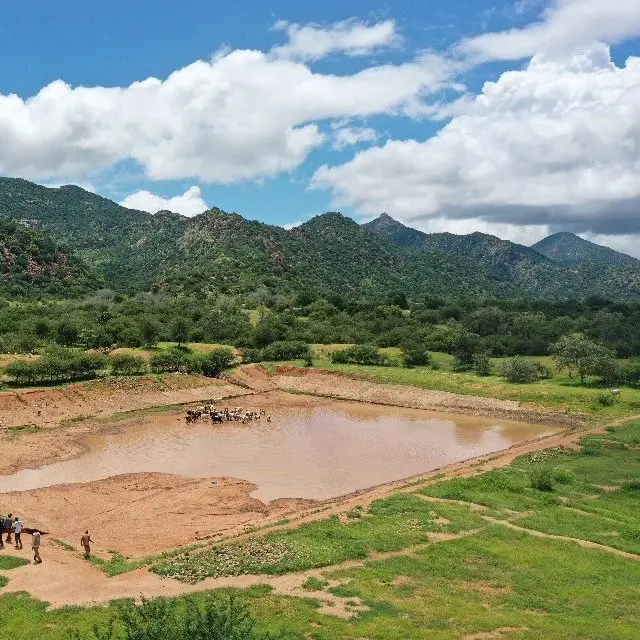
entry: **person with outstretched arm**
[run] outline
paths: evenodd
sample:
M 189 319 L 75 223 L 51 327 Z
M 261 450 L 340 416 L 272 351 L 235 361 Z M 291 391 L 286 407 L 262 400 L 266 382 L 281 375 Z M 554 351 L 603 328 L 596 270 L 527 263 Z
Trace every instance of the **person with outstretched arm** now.
M 84 549 L 85 553 L 85 558 L 89 558 L 91 552 L 90 545 L 93 542 L 87 529 L 84 534 L 81 538 L 81 545 Z

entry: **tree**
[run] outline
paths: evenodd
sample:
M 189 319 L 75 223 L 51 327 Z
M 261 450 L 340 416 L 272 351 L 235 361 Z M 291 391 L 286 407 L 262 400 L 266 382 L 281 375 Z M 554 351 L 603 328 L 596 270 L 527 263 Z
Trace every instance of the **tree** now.
M 614 354 L 602 345 L 589 340 L 579 333 L 574 333 L 562 337 L 552 346 L 551 351 L 554 358 L 560 367 L 568 370 L 571 376 L 576 372 L 582 384 L 589 375 L 599 376 L 605 378 L 616 369 L 616 362 Z
M 196 365 L 199 372 L 208 377 L 217 377 L 225 370 L 234 366 L 235 362 L 235 357 L 233 351 L 229 348 L 224 347 L 215 349 L 208 353 L 199 357 Z
M 408 344 L 403 347 L 403 361 L 405 367 L 428 366 L 431 362 L 431 356 L 425 346 L 420 344 Z
M 379 366 L 387 364 L 387 359 L 378 350 L 375 346 L 369 345 L 355 345 L 345 349 L 334 351 L 331 355 L 332 363 L 341 364 L 377 365 Z
M 144 318 L 140 325 L 140 331 L 144 346 L 151 347 L 155 345 L 159 339 L 162 333 L 162 328 L 158 322 L 151 318 Z
M 190 335 L 190 326 L 188 321 L 183 318 L 178 318 L 171 324 L 170 333 L 171 338 L 177 345 L 179 347 L 188 342 Z
M 484 352 L 482 341 L 478 334 L 465 331 L 460 331 L 455 337 L 453 341 L 452 350 L 455 359 L 454 368 L 457 370 L 467 370 L 471 369 L 478 354 Z
M 60 345 L 67 346 L 72 346 L 78 341 L 80 334 L 79 328 L 74 324 L 65 320 L 64 320 L 55 325 L 55 340 Z

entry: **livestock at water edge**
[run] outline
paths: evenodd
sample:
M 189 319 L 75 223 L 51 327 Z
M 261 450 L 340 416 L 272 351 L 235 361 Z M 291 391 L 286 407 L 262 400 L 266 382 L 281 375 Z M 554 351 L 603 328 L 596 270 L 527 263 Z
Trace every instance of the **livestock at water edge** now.
M 213 404 L 206 404 L 193 409 L 187 409 L 185 419 L 187 424 L 203 419 L 208 419 L 213 423 L 219 424 L 228 421 L 238 421 L 244 424 L 254 420 L 259 421 L 265 415 L 267 422 L 271 422 L 271 416 L 266 414 L 265 409 L 253 410 L 246 410 L 242 407 L 218 409 Z

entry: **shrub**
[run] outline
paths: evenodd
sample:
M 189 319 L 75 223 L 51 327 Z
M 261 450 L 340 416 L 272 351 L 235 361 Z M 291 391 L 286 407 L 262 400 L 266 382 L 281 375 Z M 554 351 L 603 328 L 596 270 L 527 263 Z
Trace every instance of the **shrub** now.
M 112 375 L 119 376 L 124 376 L 139 375 L 147 372 L 147 365 L 144 359 L 139 355 L 123 353 L 119 353 L 117 354 L 112 354 L 109 358 L 109 363 Z
M 160 598 L 150 600 L 143 598 L 141 603 L 137 604 L 132 600 L 123 600 L 114 604 L 115 614 L 105 628 L 94 627 L 88 635 L 75 631 L 72 636 L 75 640 L 180 640 L 188 638 L 195 640 L 275 640 L 276 636 L 259 633 L 246 605 L 233 597 L 221 597 L 215 594 L 208 594 L 200 598 L 188 598 L 183 601 Z
M 530 481 L 532 488 L 541 491 L 545 491 L 549 492 L 553 490 L 554 479 L 554 475 L 551 469 L 544 467 L 542 468 L 534 469 L 530 475 Z
M 492 374 L 492 365 L 491 360 L 488 353 L 478 353 L 474 356 L 473 367 L 472 367 L 474 372 L 481 376 L 488 376 Z
M 150 362 L 151 371 L 155 373 L 169 373 L 181 371 L 185 371 L 187 368 L 189 357 L 189 353 L 176 349 L 172 349 L 172 350 L 165 352 L 152 355 Z
M 374 345 L 355 345 L 354 346 L 333 352 L 331 355 L 331 361 L 336 364 L 382 365 L 386 365 L 389 361 L 379 351 Z
M 431 356 L 425 346 L 421 345 L 413 345 L 404 347 L 403 352 L 403 363 L 405 367 L 424 366 L 428 366 L 431 362 Z
M 300 359 L 306 358 L 310 353 L 310 348 L 308 344 L 300 341 L 278 341 L 270 344 L 262 350 L 262 359 L 266 361 L 276 361 Z
M 229 348 L 224 347 L 215 349 L 205 354 L 193 357 L 188 360 L 188 366 L 190 371 L 197 372 L 209 377 L 217 377 L 225 370 L 234 366 L 235 362 L 235 357 L 233 351 Z
M 262 361 L 262 352 L 260 349 L 252 348 L 247 347 L 240 350 L 241 363 L 254 363 Z
M 625 482 L 622 486 L 623 490 L 633 492 L 640 492 L 640 480 L 633 480 Z
M 70 349 L 56 347 L 48 350 L 39 360 L 31 361 L 18 361 L 11 363 L 4 368 L 4 373 L 13 379 L 19 385 L 29 385 L 51 383 L 69 382 L 78 380 L 94 378 L 105 365 L 105 358 L 99 354 L 83 353 Z
M 606 407 L 614 405 L 615 400 L 614 396 L 610 393 L 606 392 L 602 392 L 597 396 L 596 400 L 599 405 Z
M 506 378 L 508 382 L 520 384 L 532 383 L 540 379 L 540 374 L 539 369 L 536 363 L 522 358 L 516 357 L 504 363 L 501 368 L 500 374 Z

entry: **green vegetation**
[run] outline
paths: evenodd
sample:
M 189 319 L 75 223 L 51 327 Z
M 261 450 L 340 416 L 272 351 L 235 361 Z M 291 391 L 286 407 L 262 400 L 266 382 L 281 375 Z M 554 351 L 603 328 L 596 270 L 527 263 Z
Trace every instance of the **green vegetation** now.
M 11 556 L 0 556 L 0 571 L 5 571 L 29 564 L 29 562 L 21 557 Z

